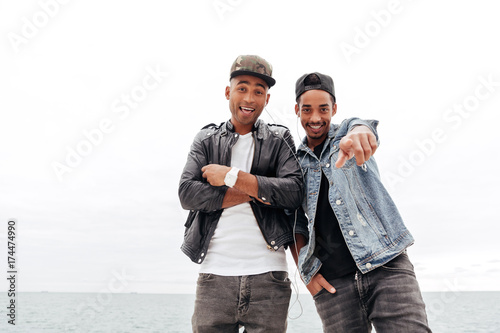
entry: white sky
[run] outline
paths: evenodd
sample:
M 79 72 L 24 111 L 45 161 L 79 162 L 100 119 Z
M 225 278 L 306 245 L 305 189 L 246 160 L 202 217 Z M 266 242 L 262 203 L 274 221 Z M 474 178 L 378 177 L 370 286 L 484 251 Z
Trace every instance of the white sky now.
M 230 116 L 224 93 L 231 63 L 240 54 L 259 54 L 273 64 L 276 82 L 264 120 L 288 125 L 297 139 L 304 134 L 293 113 L 295 80 L 305 72 L 321 71 L 334 77 L 338 103 L 336 122 L 352 116 L 378 119 L 381 144 L 376 156 L 383 178 L 416 240 L 409 252 L 423 291 L 450 290 L 499 290 L 500 270 L 498 199 L 498 132 L 500 97 L 500 56 L 498 12 L 491 1 L 276 1 L 214 0 L 198 1 L 41 1 L 0 1 L 0 248 L 0 267 L 7 272 L 6 233 L 9 218 L 17 219 L 17 242 L 18 288 L 22 291 L 111 291 L 161 293 L 193 293 L 198 269 L 180 250 L 186 214 L 180 207 L 177 194 L 178 182 L 193 136 L 204 124 L 225 122 Z M 53 165 L 60 167 L 58 177 Z M 292 275 L 296 271 L 289 260 Z

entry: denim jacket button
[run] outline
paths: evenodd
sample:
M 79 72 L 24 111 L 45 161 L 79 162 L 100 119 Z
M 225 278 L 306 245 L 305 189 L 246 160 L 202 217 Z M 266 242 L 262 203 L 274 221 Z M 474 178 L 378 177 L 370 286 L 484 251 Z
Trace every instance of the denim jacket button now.
M 365 265 L 367 269 L 370 269 L 372 267 L 371 263 L 368 263 Z
M 350 236 L 353 236 L 354 235 L 354 231 L 352 230 L 350 230 L 349 233 Z
M 325 166 L 328 168 L 330 165 L 328 162 Z
M 275 245 L 275 241 L 271 241 L 271 245 Z
M 342 203 L 341 200 L 336 200 L 336 204 L 339 205 Z

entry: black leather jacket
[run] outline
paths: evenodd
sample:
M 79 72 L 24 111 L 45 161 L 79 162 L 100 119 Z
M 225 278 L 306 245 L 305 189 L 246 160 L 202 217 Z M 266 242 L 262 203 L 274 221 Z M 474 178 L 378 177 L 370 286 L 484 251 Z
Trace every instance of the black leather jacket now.
M 295 147 L 292 136 L 287 128 L 279 125 L 269 125 L 258 119 L 254 126 L 253 135 L 255 142 L 255 152 L 250 174 L 256 175 L 259 187 L 258 195 L 261 200 L 271 204 L 266 205 L 254 199 L 250 204 L 259 226 L 269 249 L 276 251 L 282 246 L 286 246 L 293 243 L 293 231 L 308 237 L 307 224 L 295 224 L 294 214 L 286 215 L 285 210 L 292 212 L 301 205 L 303 198 L 303 179 L 300 167 L 295 156 Z M 209 184 L 202 176 L 201 167 L 210 164 L 217 164 L 229 166 L 231 161 L 231 149 L 237 141 L 239 134 L 234 132 L 232 122 L 228 121 L 218 126 L 211 124 L 204 127 L 196 136 L 190 150 L 179 184 L 179 196 L 182 207 L 190 211 L 185 226 L 184 242 L 181 247 L 182 251 L 195 263 L 202 263 L 222 212 L 222 202 L 228 187 L 224 186 L 215 187 Z

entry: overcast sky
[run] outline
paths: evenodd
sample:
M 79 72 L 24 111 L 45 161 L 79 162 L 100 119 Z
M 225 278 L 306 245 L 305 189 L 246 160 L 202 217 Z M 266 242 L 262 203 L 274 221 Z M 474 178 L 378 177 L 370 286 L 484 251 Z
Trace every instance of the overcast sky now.
M 264 1 L 260 0 L 148 1 L 40 1 L 0 1 L 0 252 L 0 267 L 7 271 L 6 235 L 9 218 L 17 219 L 17 240 L 18 290 L 26 291 L 194 293 L 198 268 L 180 251 L 186 214 L 180 206 L 177 194 L 178 183 L 193 137 L 205 124 L 225 122 L 230 115 L 224 92 L 232 62 L 239 54 L 258 54 L 273 64 L 277 85 L 271 89 L 270 103 L 261 118 L 289 126 L 297 143 L 304 133 L 294 114 L 294 83 L 305 72 L 319 71 L 331 75 L 335 82 L 338 106 L 335 122 L 354 116 L 379 120 L 380 147 L 375 155 L 384 181 L 417 242 L 408 250 L 423 291 L 500 290 L 499 224 L 498 127 L 500 116 L 500 54 L 498 13 L 491 1 Z M 290 274 L 296 273 L 289 259 Z M 301 292 L 305 290 L 297 277 Z

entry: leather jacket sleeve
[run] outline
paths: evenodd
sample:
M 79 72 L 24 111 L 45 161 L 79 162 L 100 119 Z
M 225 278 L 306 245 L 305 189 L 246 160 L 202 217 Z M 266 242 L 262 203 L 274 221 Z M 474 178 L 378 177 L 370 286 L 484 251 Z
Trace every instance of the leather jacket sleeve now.
M 195 138 L 193 142 L 180 180 L 178 193 L 182 207 L 187 210 L 193 210 L 205 212 L 212 212 L 221 209 L 223 200 L 227 189 L 225 186 L 217 187 L 211 186 L 202 176 L 201 168 L 208 164 L 207 158 L 207 154 L 204 150 L 202 139 L 206 133 L 202 131 Z
M 295 146 L 290 132 L 286 129 L 281 128 L 274 135 L 282 136 L 278 139 L 281 141 L 279 152 L 268 150 L 264 153 L 273 154 L 276 161 L 276 174 L 269 177 L 256 175 L 259 187 L 258 194 L 259 198 L 273 207 L 284 209 L 294 210 L 301 205 L 303 197 L 303 176 L 297 159 L 295 153 Z M 272 161 L 272 158 L 267 159 Z
M 290 225 L 292 225 L 294 234 L 301 234 L 304 238 L 307 244 L 309 240 L 308 221 L 302 206 L 299 207 L 299 208 L 294 211 L 285 210 L 290 222 Z

